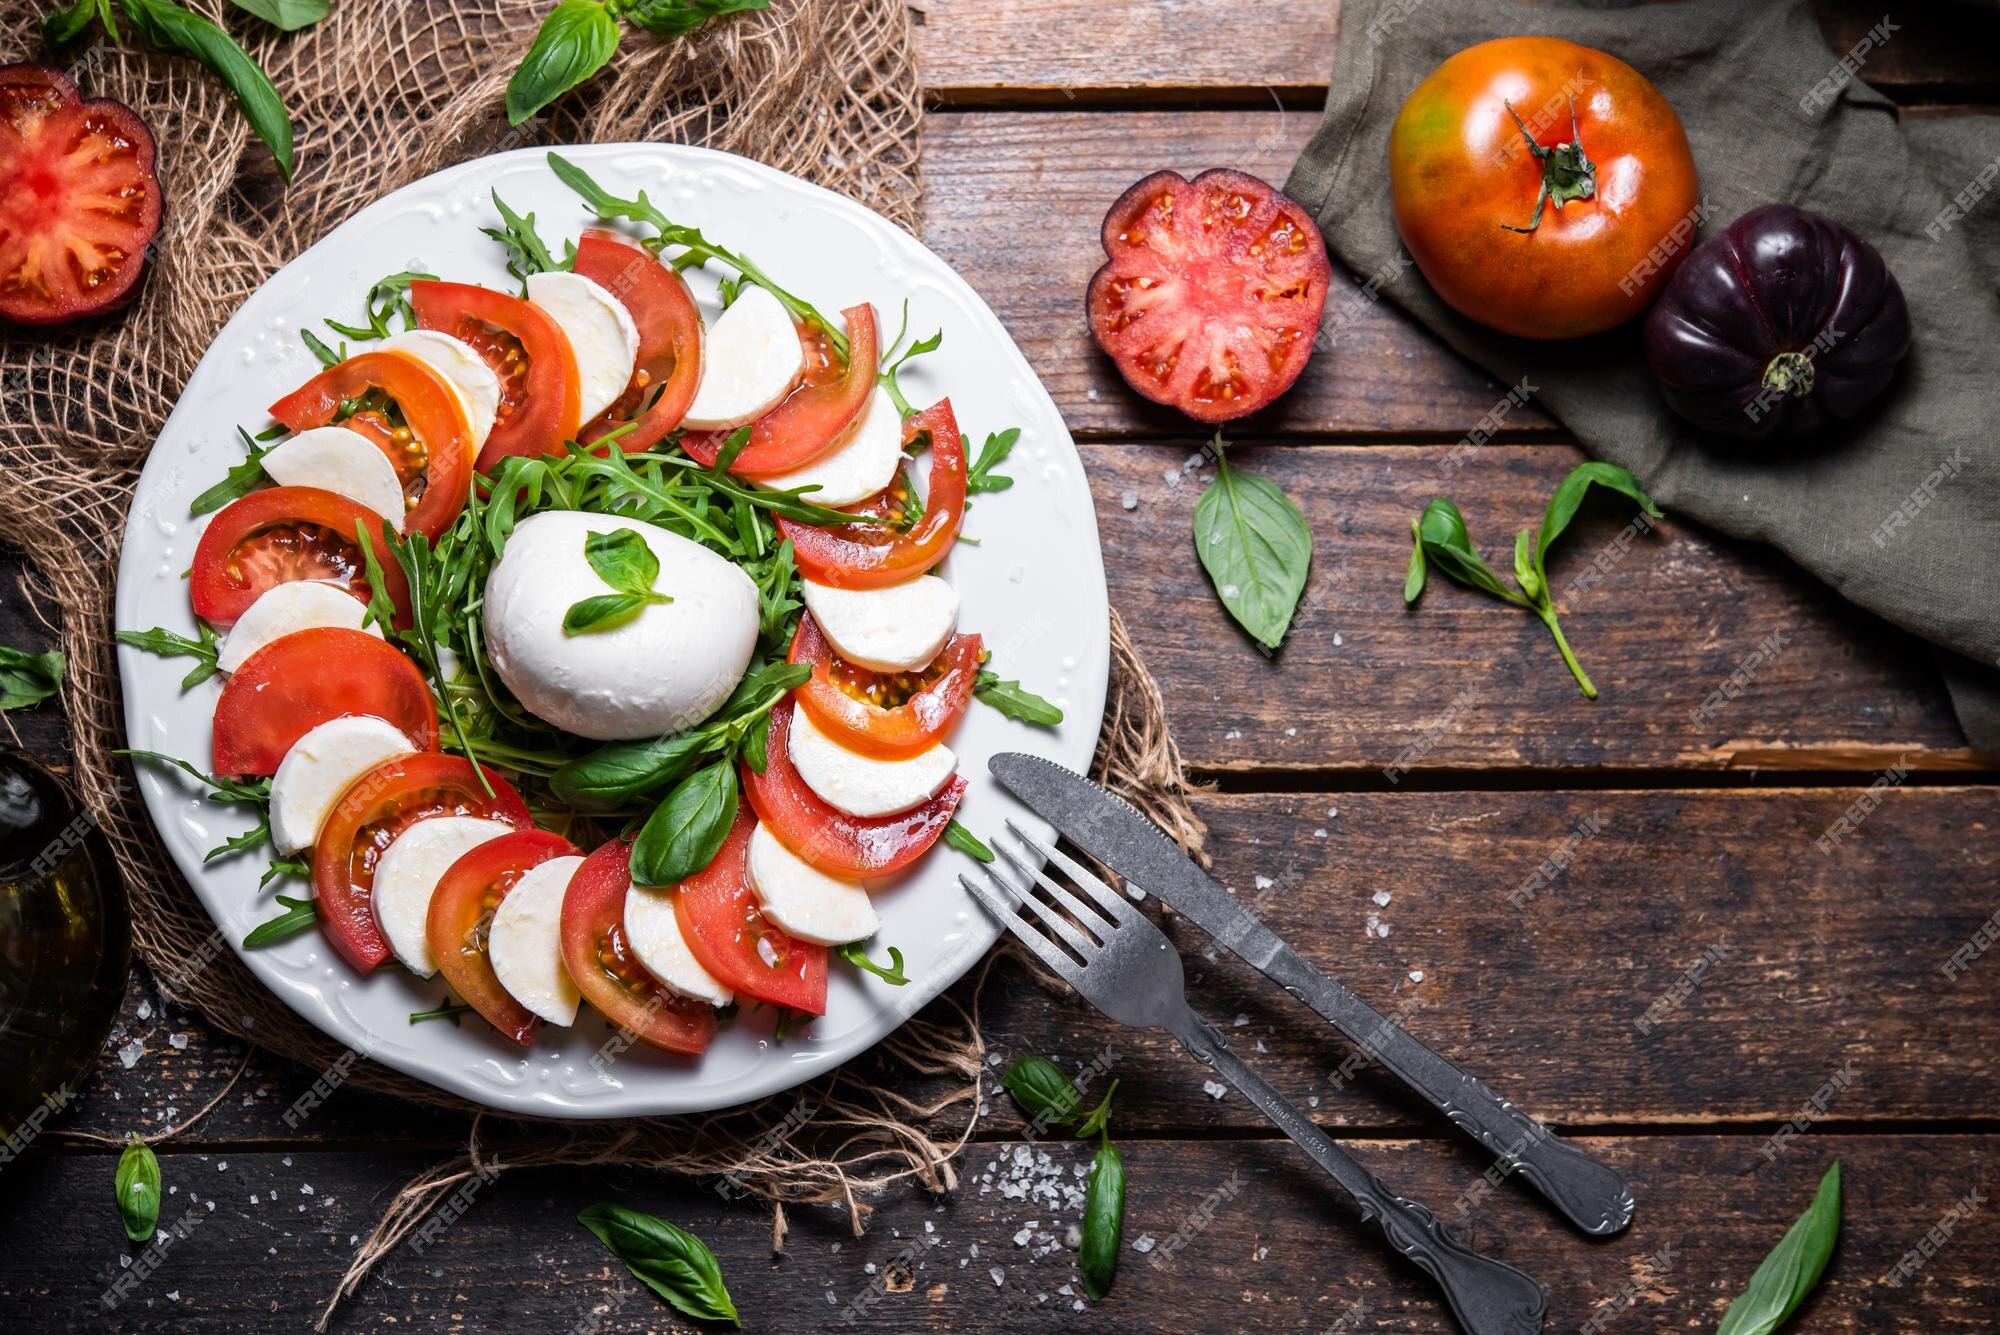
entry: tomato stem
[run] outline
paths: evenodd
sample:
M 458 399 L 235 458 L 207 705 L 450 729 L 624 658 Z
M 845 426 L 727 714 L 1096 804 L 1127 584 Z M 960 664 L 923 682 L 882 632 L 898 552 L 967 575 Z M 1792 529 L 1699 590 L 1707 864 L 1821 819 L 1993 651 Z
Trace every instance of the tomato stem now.
M 1568 102 L 1572 123 L 1572 139 L 1551 149 L 1537 143 L 1511 101 L 1503 99 L 1503 104 L 1513 117 L 1531 153 L 1542 164 L 1542 178 L 1530 223 L 1525 228 L 1500 223 L 1502 229 L 1526 234 L 1537 230 L 1547 204 L 1552 200 L 1559 211 L 1568 202 L 1593 198 L 1595 191 L 1595 165 L 1582 150 L 1573 96 L 1568 96 Z

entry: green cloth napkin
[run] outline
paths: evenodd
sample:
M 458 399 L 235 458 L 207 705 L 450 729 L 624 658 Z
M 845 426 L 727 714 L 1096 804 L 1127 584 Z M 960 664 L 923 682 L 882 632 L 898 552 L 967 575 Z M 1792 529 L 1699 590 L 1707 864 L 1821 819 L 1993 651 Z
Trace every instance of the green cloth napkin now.
M 1611 11 L 1557 3 L 1529 8 L 1487 0 L 1346 0 L 1325 118 L 1288 180 L 1285 190 L 1313 211 L 1331 249 L 1352 271 L 1506 386 L 1530 378 L 1540 402 L 1594 455 L 1631 469 L 1663 506 L 1735 536 L 1767 541 L 1853 602 L 1935 645 L 1961 726 L 1976 750 L 2000 753 L 2000 255 L 2000 116 L 1899 118 L 1893 104 L 1852 75 L 1825 43 L 1806 1 L 1696 0 Z M 1575 344 L 1532 343 L 1489 331 L 1446 307 L 1407 259 L 1393 224 L 1386 161 L 1389 128 L 1409 91 L 1450 54 L 1488 38 L 1552 34 L 1618 55 L 1660 86 L 1685 123 L 1708 207 L 1703 239 L 1755 205 L 1782 200 L 1829 216 L 1875 244 L 1903 286 L 1914 324 L 1914 347 L 1882 410 L 1833 449 L 1784 450 L 1703 437 L 1664 406 L 1645 366 L 1637 323 Z M 1893 12 L 1876 40 L 1896 41 Z M 1344 296 L 1335 294 L 1327 318 L 1337 320 Z M 1867 52 L 1851 53 L 1865 75 Z

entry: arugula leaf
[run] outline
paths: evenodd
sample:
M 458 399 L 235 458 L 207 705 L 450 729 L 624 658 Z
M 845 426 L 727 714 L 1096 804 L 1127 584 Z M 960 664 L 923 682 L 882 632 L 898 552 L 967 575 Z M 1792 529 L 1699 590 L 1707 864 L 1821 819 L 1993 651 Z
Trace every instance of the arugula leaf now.
M 1074 1085 L 1053 1062 L 1041 1056 L 1031 1056 L 1013 1061 L 1002 1076 L 1002 1083 L 1018 1105 L 1034 1119 L 1049 1123 L 1067 1124 L 1074 1119 L 1081 1106 L 1081 1097 Z
M 1087 1178 L 1082 1241 L 1077 1261 L 1085 1291 L 1093 1301 L 1102 1301 L 1111 1286 L 1116 1269 L 1124 1215 L 1125 1177 L 1122 1156 L 1103 1132 Z
M 252 129 L 271 150 L 285 181 L 292 181 L 295 163 L 292 122 L 286 105 L 268 76 L 225 31 L 209 20 L 166 0 L 117 0 L 136 31 L 149 43 L 162 51 L 177 51 L 196 58 L 230 87 Z
M 270 865 L 259 879 L 259 890 L 265 889 L 274 880 L 289 878 L 304 880 L 311 878 L 312 870 L 309 860 L 302 854 L 283 857 L 274 857 Z
M 416 315 L 408 300 L 408 291 L 413 281 L 437 281 L 437 274 L 406 271 L 383 277 L 371 286 L 364 302 L 369 324 L 355 327 L 328 318 L 324 323 L 343 337 L 365 341 L 385 339 L 392 335 L 388 320 L 398 314 L 402 315 L 407 329 L 416 327 Z
M 1281 645 L 1305 587 L 1312 557 L 1312 537 L 1302 512 L 1275 483 L 1261 475 L 1237 469 L 1228 462 L 1220 433 L 1213 439 L 1217 476 L 1195 503 L 1194 538 L 1197 555 L 1230 615 L 1256 640 L 1272 650 Z
M 942 836 L 944 842 L 983 863 L 995 862 L 995 853 L 965 826 L 954 818 L 949 820 Z
M 139 749 L 121 749 L 114 753 L 174 767 L 194 778 L 211 789 L 207 800 L 224 804 L 239 803 L 266 803 L 269 799 L 270 779 L 262 779 L 246 782 L 202 772 L 187 761 L 158 752 Z
M 316 901 L 309 898 L 296 898 L 279 893 L 275 900 L 286 910 L 278 916 L 255 927 L 243 940 L 244 949 L 257 949 L 289 939 L 315 925 L 318 920 Z
M 555 260 L 536 230 L 534 213 L 519 215 L 493 190 L 490 195 L 502 219 L 503 228 L 481 228 L 483 233 L 504 245 L 508 252 L 507 270 L 524 284 L 530 274 L 558 271 L 570 267 Z
M 0 712 L 35 705 L 57 694 L 62 683 L 66 662 L 64 654 L 58 651 L 32 655 L 11 646 L 0 645 Z
M 1841 1222 L 1841 1165 L 1837 1158 L 1825 1173 L 1811 1204 L 1757 1268 L 1746 1291 L 1729 1306 L 1716 1330 L 1716 1335 L 1768 1335 L 1789 1319 L 1817 1284 L 1832 1254 Z
M 325 368 L 337 365 L 344 359 L 343 353 L 336 353 L 308 329 L 300 329 L 300 337 L 306 346 Z
M 228 838 L 224 843 L 208 851 L 204 856 L 204 864 L 267 845 L 271 840 L 271 828 L 267 816 L 260 819 L 258 825 L 250 830 Z
M 982 668 L 975 679 L 975 697 L 1010 718 L 1027 723 L 1052 727 L 1061 723 L 1064 716 L 1061 709 L 1039 696 L 1022 689 L 1018 680 L 1000 680 L 992 671 Z
M 1009 428 L 1001 432 L 989 434 L 967 474 L 966 489 L 968 495 L 1003 491 L 1015 485 L 1013 477 L 991 473 L 991 469 L 1003 462 L 1011 452 L 1020 435 L 1020 428 Z M 969 439 L 966 443 L 969 453 Z
M 887 967 L 878 965 L 867 958 L 865 947 L 859 942 L 849 942 L 834 948 L 836 953 L 853 965 L 895 986 L 905 986 L 910 981 L 904 971 L 904 958 L 901 951 L 894 946 L 888 947 L 891 961 Z
M 611 1203 L 598 1203 L 579 1213 L 578 1220 L 626 1266 L 627 1270 L 683 1314 L 697 1320 L 724 1320 L 742 1326 L 715 1256 L 701 1240 L 667 1221 Z
M 880 386 L 889 394 L 901 417 L 906 420 L 916 411 L 905 396 L 899 384 L 898 373 L 908 361 L 934 351 L 941 346 L 943 333 L 940 329 L 927 338 L 916 341 L 898 355 L 894 353 L 901 344 L 907 324 L 908 306 L 907 298 L 903 305 L 904 329 L 900 329 L 888 352 L 882 357 L 885 364 L 877 379 Z
M 1112 1100 L 1119 1082 L 1118 1078 L 1113 1078 L 1106 1090 L 1102 1099 L 1077 1127 L 1075 1133 L 1078 1139 L 1085 1139 L 1103 1132 L 1108 1122 Z
M 768 8 L 769 0 L 630 0 L 623 16 L 631 22 L 659 36 L 676 37 L 690 34 L 711 18 L 734 13 Z
M 600 0 L 563 0 L 544 20 L 528 52 L 506 86 L 505 103 L 509 125 L 518 126 L 564 94 L 600 71 L 609 61 L 619 45 L 621 30 L 609 7 Z
M 207 623 L 197 619 L 198 640 L 158 627 L 144 631 L 117 631 L 115 637 L 118 642 L 161 656 L 190 656 L 198 661 L 182 680 L 182 689 L 188 689 L 214 676 L 218 670 L 220 645 L 215 632 Z
M 298 31 L 324 20 L 330 12 L 330 0 L 231 0 L 235 6 L 287 32 Z
M 659 561 L 638 531 L 622 528 L 603 533 L 589 532 L 585 540 L 585 556 L 595 573 L 616 593 L 590 597 L 573 604 L 564 615 L 563 630 L 567 636 L 620 625 L 649 605 L 672 603 L 672 597 L 655 592 L 651 587 L 659 572 Z
M 736 818 L 738 803 L 737 777 L 733 765 L 725 759 L 694 772 L 676 786 L 643 825 L 631 851 L 631 875 L 635 883 L 648 886 L 672 886 L 705 867 L 715 858 Z
M 208 514 L 246 495 L 266 479 L 261 460 L 268 451 L 239 426 L 238 433 L 246 447 L 246 459 L 228 469 L 223 480 L 203 491 L 190 503 L 190 515 L 197 516 Z
M 414 1024 L 437 1019 L 449 1019 L 454 1028 L 458 1027 L 458 1016 L 471 1012 L 476 1008 L 466 1003 L 455 1003 L 448 999 L 437 1007 L 428 1011 L 409 1013 L 408 1023 Z
M 114 1182 L 117 1203 L 126 1236 L 132 1242 L 147 1242 L 155 1233 L 161 1200 L 161 1172 L 155 1153 L 132 1132 L 116 1167 Z

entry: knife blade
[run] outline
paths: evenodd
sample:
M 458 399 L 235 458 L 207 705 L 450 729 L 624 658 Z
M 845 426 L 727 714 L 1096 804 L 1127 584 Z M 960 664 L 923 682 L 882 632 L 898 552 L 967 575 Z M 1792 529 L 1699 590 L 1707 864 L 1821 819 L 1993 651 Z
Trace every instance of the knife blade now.
M 1219 883 L 1185 855 L 1163 831 L 1124 800 L 1085 777 L 1045 759 L 1022 753 L 1001 753 L 989 759 L 989 769 L 1004 787 L 1073 843 L 1145 892 L 1152 894 L 1315 1011 L 1497 1157 L 1508 1173 L 1518 1173 L 1579 1229 L 1596 1237 L 1617 1234 L 1630 1223 L 1636 1204 L 1622 1175 L 1563 1139 L 1430 1048 L 1298 954 Z

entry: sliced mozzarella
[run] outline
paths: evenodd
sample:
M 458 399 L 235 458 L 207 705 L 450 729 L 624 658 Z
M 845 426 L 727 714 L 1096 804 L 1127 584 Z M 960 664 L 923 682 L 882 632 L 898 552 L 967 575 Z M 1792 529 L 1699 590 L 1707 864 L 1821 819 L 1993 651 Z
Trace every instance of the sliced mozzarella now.
M 747 854 L 748 880 L 761 901 L 763 916 L 788 934 L 811 944 L 834 946 L 869 937 L 879 930 L 880 922 L 868 893 L 860 884 L 831 876 L 806 863 L 759 823 L 752 831 Z
M 526 282 L 528 299 L 556 320 L 569 340 L 577 368 L 581 390 L 581 421 L 592 421 L 621 396 L 633 378 L 640 341 L 636 325 L 621 301 L 595 282 L 576 273 L 554 272 L 529 275 Z
M 804 350 L 793 322 L 781 303 L 763 287 L 746 283 L 735 300 L 707 329 L 698 388 L 681 425 L 692 430 L 730 429 L 752 421 L 777 405 L 805 372 Z
M 757 588 L 741 568 L 698 544 L 649 523 L 593 513 L 555 509 L 536 514 L 517 524 L 485 586 L 485 636 L 489 656 L 503 681 L 530 712 L 566 731 L 598 741 L 658 737 L 697 725 L 728 697 L 744 674 L 758 637 Z M 620 529 L 638 531 L 661 567 L 652 587 L 674 601 L 650 605 L 622 624 L 572 635 L 563 632 L 564 613 L 578 601 L 612 592 L 586 560 L 587 535 Z
M 415 329 L 397 333 L 376 345 L 376 350 L 401 353 L 425 364 L 450 385 L 464 412 L 471 430 L 471 454 L 475 459 L 495 423 L 501 391 L 499 378 L 474 348 L 457 338 L 436 330 Z
M 407 511 L 402 484 L 388 456 L 369 438 L 344 426 L 323 426 L 298 433 L 274 447 L 261 460 L 265 473 L 280 486 L 310 486 L 348 497 L 387 519 L 400 531 Z
M 830 453 L 793 472 L 759 479 L 760 486 L 783 490 L 817 487 L 807 498 L 815 503 L 830 506 L 848 505 L 876 495 L 891 482 L 903 457 L 901 415 L 887 391 L 877 384 L 862 412 Z
M 255 652 L 275 640 L 301 630 L 325 627 L 336 627 L 361 630 L 381 638 L 380 627 L 361 625 L 367 608 L 360 600 L 339 586 L 321 581 L 299 580 L 276 584 L 257 597 L 229 631 L 218 654 L 217 667 L 222 672 L 233 673 Z
M 284 755 L 271 783 L 269 815 L 273 845 L 284 854 L 312 847 L 333 804 L 353 781 L 379 764 L 416 750 L 406 735 L 384 720 L 370 716 L 348 716 L 324 722 L 301 736 Z
M 841 659 L 878 672 L 915 671 L 931 664 L 954 632 L 960 599 L 954 587 L 936 576 L 926 575 L 883 588 L 851 590 L 804 581 L 803 599 L 822 633 Z
M 877 817 L 909 810 L 935 795 L 950 779 L 957 763 L 953 751 L 941 743 L 907 759 L 878 759 L 849 750 L 830 738 L 803 709 L 794 711 L 789 733 L 788 753 L 802 780 L 823 800 L 839 810 L 858 817 Z
M 513 832 L 512 825 L 474 817 L 436 816 L 411 824 L 382 853 L 376 865 L 371 896 L 375 915 L 395 955 L 414 974 L 428 979 L 437 968 L 428 940 L 427 921 L 431 898 L 441 877 L 457 859 L 481 844 Z
M 574 1023 L 581 996 L 563 961 L 560 938 L 562 903 L 569 881 L 583 858 L 563 855 L 544 862 L 525 872 L 497 905 L 487 936 L 488 957 L 498 981 L 516 1001 L 548 1023 L 565 1026 Z
M 674 993 L 722 1007 L 733 999 L 733 990 L 713 977 L 694 956 L 681 932 L 674 904 L 674 890 L 633 885 L 628 891 L 624 906 L 624 934 L 642 965 L 661 983 Z

